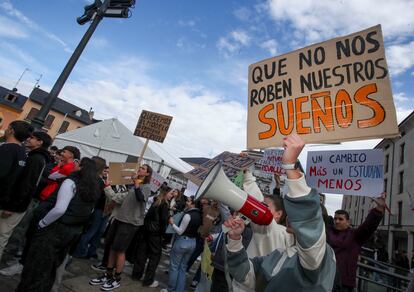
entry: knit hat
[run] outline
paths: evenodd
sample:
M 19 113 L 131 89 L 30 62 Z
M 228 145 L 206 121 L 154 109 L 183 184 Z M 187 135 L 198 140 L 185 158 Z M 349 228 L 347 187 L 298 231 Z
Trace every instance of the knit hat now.
M 32 136 L 39 140 L 41 140 L 43 143 L 41 147 L 47 149 L 48 149 L 52 142 L 52 138 L 45 132 L 41 131 L 36 131 L 32 133 Z
M 80 153 L 79 149 L 73 146 L 66 146 L 61 150 L 66 150 L 72 153 L 74 157 L 72 158 L 75 159 L 79 160 L 80 158 Z

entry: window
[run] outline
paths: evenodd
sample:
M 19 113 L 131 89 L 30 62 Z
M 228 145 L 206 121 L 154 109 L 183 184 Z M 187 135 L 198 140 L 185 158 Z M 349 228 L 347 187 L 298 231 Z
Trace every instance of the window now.
M 403 202 L 401 201 L 399 201 L 398 204 L 398 225 L 401 225 L 402 223 L 402 216 L 403 204 L 402 206 Z
M 399 193 L 402 193 L 404 190 L 404 171 L 401 171 L 399 174 Z
M 384 192 L 387 192 L 388 182 L 387 178 L 385 178 L 384 181 Z
M 365 203 L 365 197 L 364 195 L 362 204 L 364 205 Z
M 352 202 L 351 197 L 348 197 L 347 200 L 349 201 L 349 205 L 348 209 L 350 210 L 351 208 L 351 204 Z
M 67 121 L 63 121 L 58 132 L 58 134 L 64 133 L 66 132 L 68 128 L 70 123 Z
M 35 108 L 31 108 L 28 114 L 25 119 L 25 120 L 30 121 L 36 116 L 39 111 L 39 110 Z
M 12 103 L 16 101 L 17 97 L 17 96 L 14 95 L 9 93 L 10 94 L 7 94 L 4 98 L 5 100 Z
M 53 122 L 55 118 L 55 116 L 49 114 L 46 119 L 44 125 L 45 128 L 50 129 L 52 126 Z
M 358 201 L 356 196 L 355 198 L 355 206 L 357 206 Z
M 403 164 L 404 162 L 404 155 L 405 147 L 405 143 L 402 143 L 400 146 L 400 164 Z
M 388 153 L 385 157 L 385 162 L 384 173 L 387 173 L 389 168 L 389 155 Z

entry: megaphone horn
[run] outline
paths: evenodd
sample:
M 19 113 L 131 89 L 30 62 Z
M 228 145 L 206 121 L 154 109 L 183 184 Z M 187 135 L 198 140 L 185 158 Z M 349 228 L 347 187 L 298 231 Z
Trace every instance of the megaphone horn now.
M 194 198 L 198 200 L 203 197 L 209 199 L 219 201 L 226 205 L 232 209 L 237 211 L 249 218 L 253 222 L 260 225 L 268 225 L 273 221 L 273 216 L 267 206 L 252 196 L 240 189 L 232 182 L 228 179 L 222 168 L 222 162 L 220 161 L 212 168 L 199 188 Z

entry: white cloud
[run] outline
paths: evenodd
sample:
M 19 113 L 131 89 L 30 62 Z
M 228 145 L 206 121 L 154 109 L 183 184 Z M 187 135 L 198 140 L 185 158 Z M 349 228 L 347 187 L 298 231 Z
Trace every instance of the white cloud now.
M 25 50 L 9 42 L 3 41 L 0 45 L 0 50 L 2 50 L 4 55 L 7 55 L 9 59 L 13 59 L 15 63 L 23 66 L 28 68 L 37 72 L 41 72 L 45 74 L 49 72 L 48 68 L 46 67 L 29 53 Z M 6 71 L 10 70 L 8 67 Z
M 218 41 L 217 46 L 219 50 L 224 56 L 229 57 L 229 56 L 239 52 L 243 47 L 248 46 L 251 40 L 251 38 L 246 31 L 240 30 L 235 30 L 231 32 L 225 37 L 221 37 Z
M 401 92 L 397 93 L 393 95 L 395 101 L 399 103 L 403 103 L 408 101 L 411 99 L 405 94 L 407 93 Z
M 314 41 L 328 39 L 334 36 L 346 34 L 370 27 L 378 24 L 382 24 L 385 37 L 408 36 L 413 33 L 414 21 L 412 14 L 414 10 L 414 1 L 408 0 L 397 0 L 393 1 L 381 0 L 352 0 L 340 1 L 322 0 L 318 1 L 306 0 L 269 0 L 268 3 L 271 16 L 275 20 L 279 22 L 286 22 L 292 25 L 294 29 L 298 30 L 305 39 L 309 41 Z
M 224 100 L 219 93 L 212 92 L 201 85 L 193 84 L 166 85 L 152 79 L 145 71 L 148 63 L 136 59 L 133 63 L 120 60 L 104 65 L 112 70 L 106 70 L 97 64 L 90 63 L 81 65 L 80 71 L 86 76 L 93 73 L 94 79 L 79 78 L 78 81 L 71 81 L 66 84 L 60 96 L 84 108 L 93 107 L 97 118 L 108 118 L 112 116 L 116 117 L 132 130 L 135 126 L 140 112 L 144 109 L 174 116 L 174 118 L 164 145 L 169 152 L 179 156 L 212 156 L 226 150 L 238 152 L 245 147 L 246 131 L 245 123 L 247 114 L 244 104 L 238 102 Z M 139 69 L 137 65 L 142 66 L 144 73 Z
M 245 7 L 240 7 L 242 8 L 239 8 L 234 11 L 234 15 L 240 20 L 244 21 L 248 21 L 251 17 L 251 10 Z
M 10 19 L 2 16 L 0 16 L 0 37 L 13 38 L 25 38 L 28 36 L 27 33 L 23 27 Z
M 276 56 L 277 52 L 278 52 L 277 49 L 278 45 L 276 41 L 277 40 L 271 39 L 270 40 L 264 41 L 264 42 L 260 44 L 260 47 L 268 51 L 271 56 Z
M 73 52 L 72 51 L 66 43 L 61 39 L 59 37 L 43 28 L 39 25 L 26 16 L 21 12 L 13 7 L 12 3 L 8 0 L 4 0 L 0 5 L 0 9 L 2 9 L 9 15 L 16 18 L 20 23 L 25 25 L 28 28 L 35 31 L 40 33 L 45 37 L 53 41 L 63 47 L 65 51 L 69 52 Z
M 397 45 L 393 45 L 387 48 L 387 59 L 391 74 L 397 75 L 403 73 L 414 65 L 414 41 L 404 44 Z
M 247 32 L 240 30 L 236 30 L 231 32 L 231 36 L 236 42 L 240 43 L 240 44 L 245 46 L 249 44 L 250 40 L 250 38 Z
M 184 27 L 194 27 L 196 25 L 196 21 L 194 20 L 190 20 L 186 21 L 182 20 L 179 20 L 178 23 L 179 26 Z

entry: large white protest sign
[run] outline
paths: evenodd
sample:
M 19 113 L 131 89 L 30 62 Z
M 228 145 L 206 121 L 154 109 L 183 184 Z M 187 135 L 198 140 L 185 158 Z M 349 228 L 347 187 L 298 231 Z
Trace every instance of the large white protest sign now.
M 261 166 L 261 171 L 267 173 L 275 173 L 279 175 L 281 175 L 285 174 L 285 170 L 281 167 L 282 161 L 283 149 L 266 149 L 262 158 L 259 162 Z
M 330 151 L 324 151 L 308 152 L 306 178 L 308 185 L 315 188 L 320 192 L 325 193 L 378 197 L 383 191 L 383 151 L 380 149 L 372 149 L 368 150 L 352 150 Z

